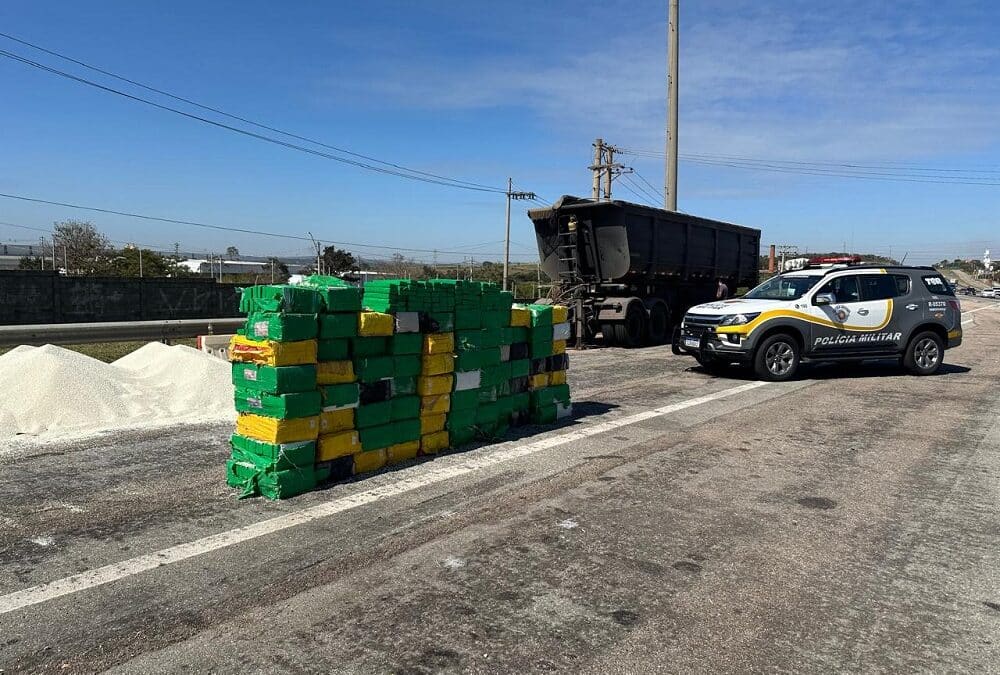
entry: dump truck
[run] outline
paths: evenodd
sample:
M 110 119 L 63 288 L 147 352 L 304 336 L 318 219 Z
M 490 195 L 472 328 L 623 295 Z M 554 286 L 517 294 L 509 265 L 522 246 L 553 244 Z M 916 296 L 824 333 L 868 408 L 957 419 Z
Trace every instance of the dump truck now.
M 757 286 L 759 271 L 760 230 L 623 201 L 597 201 L 565 195 L 551 206 L 527 211 L 535 229 L 541 268 L 554 284 L 547 300 L 570 305 L 575 342 L 592 341 L 600 334 L 605 344 L 628 347 L 667 343 L 688 307 L 714 299 L 721 279 L 733 294 L 737 288 Z

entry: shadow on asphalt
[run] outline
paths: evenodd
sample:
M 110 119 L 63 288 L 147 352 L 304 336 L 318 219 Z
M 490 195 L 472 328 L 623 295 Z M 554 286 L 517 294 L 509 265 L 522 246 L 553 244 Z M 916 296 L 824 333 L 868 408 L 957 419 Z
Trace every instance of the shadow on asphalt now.
M 542 425 L 528 424 L 511 428 L 503 435 L 495 439 L 476 441 L 455 449 L 448 449 L 434 455 L 421 456 L 390 465 L 374 472 L 352 476 L 341 473 L 329 481 L 317 487 L 316 490 L 322 491 L 336 486 L 364 481 L 372 476 L 398 471 L 429 462 L 439 457 L 461 454 L 487 446 L 500 443 L 525 440 L 530 441 L 533 437 L 549 431 L 564 429 L 577 425 L 581 420 L 606 414 L 620 406 L 608 403 L 593 401 L 574 401 L 572 415 L 555 423 Z M 349 473 L 349 465 L 343 468 Z
M 885 359 L 883 360 L 871 360 L 858 363 L 835 362 L 802 364 L 799 371 L 791 381 L 872 378 L 880 377 L 909 376 L 908 372 L 899 364 L 898 359 Z M 759 379 L 748 366 L 735 365 L 722 370 L 712 370 L 696 365 L 685 369 L 689 372 L 700 373 L 715 378 L 739 381 L 754 381 Z M 959 375 L 971 372 L 971 368 L 963 365 L 945 363 L 933 377 L 941 377 Z

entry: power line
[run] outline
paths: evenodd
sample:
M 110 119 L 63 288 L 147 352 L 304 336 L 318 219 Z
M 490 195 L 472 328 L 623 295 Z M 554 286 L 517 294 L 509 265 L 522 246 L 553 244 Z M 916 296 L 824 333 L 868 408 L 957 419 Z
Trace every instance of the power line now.
M 638 170 L 633 167 L 633 171 L 634 175 L 640 179 L 644 183 L 649 187 L 653 194 L 659 194 L 659 189 L 652 185 Z
M 853 164 L 839 165 L 842 168 L 823 168 L 838 165 L 787 160 L 766 160 L 750 158 L 738 159 L 725 159 L 704 155 L 681 155 L 680 159 L 685 162 L 703 165 L 783 173 L 905 182 L 992 186 L 1000 186 L 1000 182 L 990 177 L 969 175 L 936 175 L 932 172 L 952 171 L 958 173 L 1000 173 L 989 170 L 901 168 Z M 654 151 L 636 151 L 628 150 L 624 152 L 637 156 L 651 158 L 658 156 Z M 913 173 L 921 170 L 925 173 Z
M 506 194 L 505 190 L 499 188 L 483 187 L 457 182 L 452 179 L 440 179 L 406 173 L 399 170 L 375 166 L 371 164 L 342 157 L 233 126 L 143 98 L 51 67 L 5 50 L 0 50 L 0 55 L 7 58 L 61 77 L 165 111 L 258 140 L 375 172 L 427 183 L 474 191 L 501 194 Z
M 869 169 L 908 170 L 930 172 L 1000 174 L 1000 169 L 953 168 L 921 166 L 913 163 L 888 160 L 882 160 L 876 163 L 823 161 L 817 160 L 812 161 L 748 157 L 744 156 L 690 153 L 683 153 L 679 157 L 697 159 L 734 160 L 824 167 L 823 166 L 846 168 Z M 664 156 L 663 151 L 624 149 L 622 153 L 653 158 L 660 158 Z
M 10 40 L 118 80 L 190 105 L 260 128 L 356 157 L 412 173 L 482 188 L 491 188 L 491 186 L 452 178 L 411 168 L 345 149 L 261 123 L 169 92 L 117 74 L 55 51 L 0 31 L 0 36 Z
M 649 200 L 649 205 L 655 206 L 659 201 L 658 197 L 640 184 L 632 179 L 628 174 L 623 173 L 619 176 L 624 180 L 627 185 L 631 186 L 634 195 L 638 190 L 644 200 Z
M 829 177 L 849 178 L 880 181 L 954 185 L 993 186 L 1000 186 L 1000 182 L 984 182 L 980 180 L 958 180 L 940 179 L 929 177 L 910 177 L 894 174 L 884 174 L 846 173 L 840 172 L 789 168 L 755 164 L 743 164 L 732 162 L 686 159 L 682 158 L 682 161 L 701 165 L 768 172 Z
M 184 225 L 220 231 L 224 231 L 301 241 L 312 242 L 310 237 L 278 233 L 231 226 L 225 226 L 201 222 L 149 215 L 70 203 L 5 193 L 0 193 L 0 197 L 34 203 L 50 205 L 159 222 Z M 323 242 L 333 245 L 394 251 L 452 254 L 463 254 L 469 251 L 419 248 L 409 248 L 353 242 L 334 241 L 323 238 Z M 490 252 L 479 255 L 501 255 L 503 254 Z

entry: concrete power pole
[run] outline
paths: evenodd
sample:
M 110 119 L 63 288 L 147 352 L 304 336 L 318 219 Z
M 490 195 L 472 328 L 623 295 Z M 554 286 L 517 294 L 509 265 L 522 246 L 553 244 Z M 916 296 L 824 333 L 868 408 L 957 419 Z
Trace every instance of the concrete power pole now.
M 679 64 L 679 0 L 669 0 L 668 31 L 668 107 L 666 137 L 666 157 L 664 197 L 664 208 L 671 211 L 677 211 L 677 164 L 678 142 L 678 86 Z
M 506 197 L 506 224 L 505 247 L 502 283 L 502 289 L 507 291 L 509 267 L 510 229 L 511 200 L 531 200 L 537 198 L 534 192 L 512 191 L 512 180 L 509 176 Z
M 603 139 L 597 138 L 593 144 L 594 150 L 594 161 L 590 168 L 593 173 L 592 199 L 595 201 L 600 201 L 600 182 L 601 166 L 603 163 L 604 148 Z

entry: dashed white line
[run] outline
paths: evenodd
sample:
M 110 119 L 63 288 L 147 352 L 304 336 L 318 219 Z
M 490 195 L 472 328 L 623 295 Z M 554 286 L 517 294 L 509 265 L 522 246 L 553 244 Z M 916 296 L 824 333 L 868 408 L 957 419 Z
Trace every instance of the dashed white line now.
M 8 594 L 0 597 L 0 615 L 107 584 L 151 570 L 245 542 L 434 484 L 439 483 L 508 461 L 651 419 L 740 394 L 770 384 L 766 382 L 753 382 L 602 423 L 582 425 L 567 432 L 452 464 L 421 465 L 429 468 L 407 478 L 295 512 L 118 562 Z

